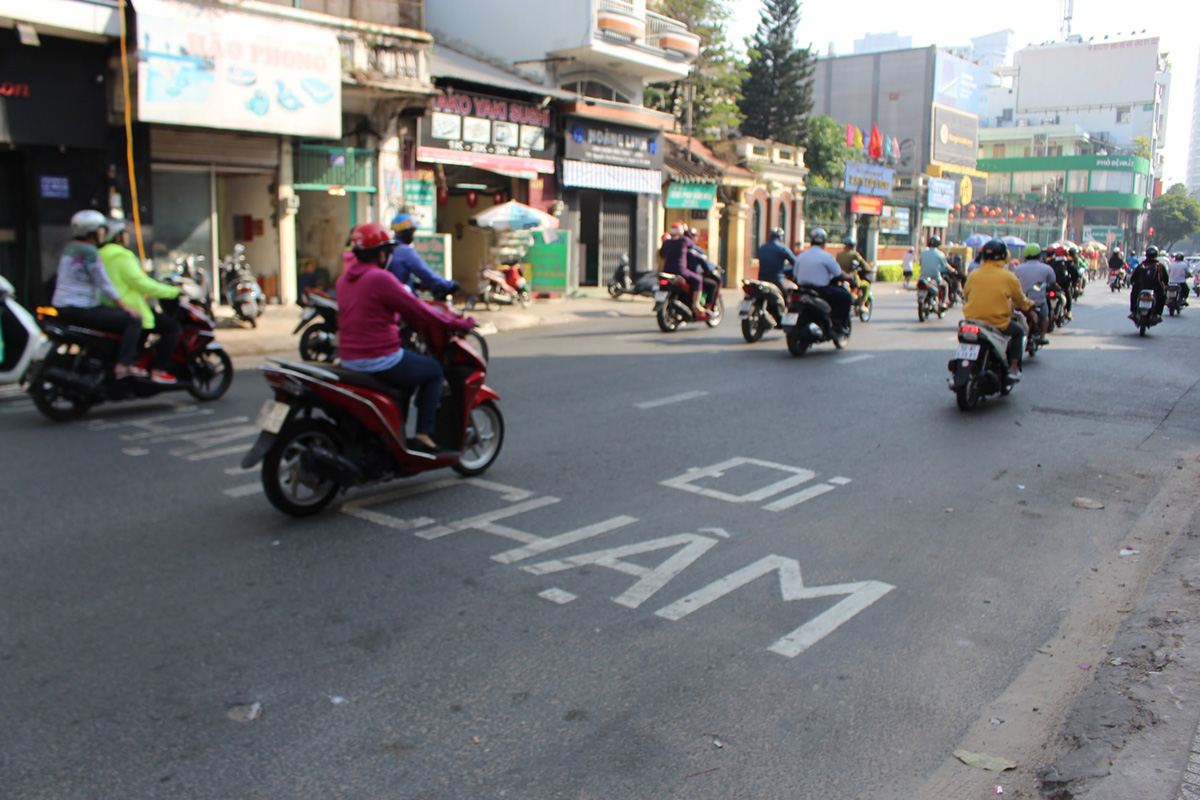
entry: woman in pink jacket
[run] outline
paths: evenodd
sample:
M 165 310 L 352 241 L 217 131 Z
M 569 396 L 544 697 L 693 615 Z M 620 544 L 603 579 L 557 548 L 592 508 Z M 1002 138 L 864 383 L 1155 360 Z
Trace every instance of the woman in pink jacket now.
M 337 281 L 337 298 L 339 306 L 339 346 L 342 367 L 366 373 L 395 387 L 417 387 L 417 432 L 409 444 L 415 449 L 433 453 L 437 449 L 433 437 L 444 372 L 437 360 L 402 349 L 397 317 L 439 326 L 449 331 L 470 331 L 474 326 L 474 319 L 451 316 L 419 300 L 386 269 L 395 246 L 391 232 L 380 223 L 365 223 L 355 227 L 350 236 L 350 252 L 345 253 L 345 271 Z

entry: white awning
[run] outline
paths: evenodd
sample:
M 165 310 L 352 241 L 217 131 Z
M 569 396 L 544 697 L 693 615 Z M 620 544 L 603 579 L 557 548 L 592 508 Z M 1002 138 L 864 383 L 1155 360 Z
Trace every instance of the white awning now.
M 661 171 L 647 169 L 617 166 L 570 160 L 564 160 L 561 181 L 563 187 L 585 188 L 645 194 L 661 194 L 663 177 Z

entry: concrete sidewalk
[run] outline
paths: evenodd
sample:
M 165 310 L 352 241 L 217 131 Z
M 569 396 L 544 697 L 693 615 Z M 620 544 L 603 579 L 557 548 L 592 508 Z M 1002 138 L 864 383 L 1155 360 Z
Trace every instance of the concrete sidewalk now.
M 517 306 L 503 306 L 491 312 L 479 306 L 466 314 L 475 319 L 480 333 L 487 336 L 530 327 L 568 323 L 591 316 L 649 316 L 653 308 L 651 299 L 624 297 L 614 300 L 601 290 L 583 290 L 570 296 L 547 299 L 535 299 L 528 309 Z M 233 357 L 286 353 L 297 358 L 300 333 L 293 333 L 300 320 L 303 309 L 296 305 L 284 306 L 270 305 L 257 321 L 257 327 L 252 328 L 234 319 L 228 307 L 216 307 L 216 338 Z

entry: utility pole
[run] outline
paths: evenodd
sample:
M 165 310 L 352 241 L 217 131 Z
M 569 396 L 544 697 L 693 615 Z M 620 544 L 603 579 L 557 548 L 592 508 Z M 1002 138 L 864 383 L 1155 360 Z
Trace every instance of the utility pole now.
M 1073 16 L 1073 10 L 1074 0 L 1060 0 L 1060 8 L 1061 30 L 1063 41 L 1067 41 L 1071 35 L 1071 24 Z

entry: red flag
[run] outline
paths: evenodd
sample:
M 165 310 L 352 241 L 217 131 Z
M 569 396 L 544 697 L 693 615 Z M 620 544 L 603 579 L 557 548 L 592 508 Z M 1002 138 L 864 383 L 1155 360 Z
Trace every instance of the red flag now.
M 876 160 L 882 158 L 883 153 L 882 138 L 877 125 L 873 123 L 872 130 L 870 137 L 868 149 L 868 156 L 872 159 Z
M 846 129 L 846 147 L 853 147 L 855 138 L 855 127 L 851 124 L 847 124 Z

